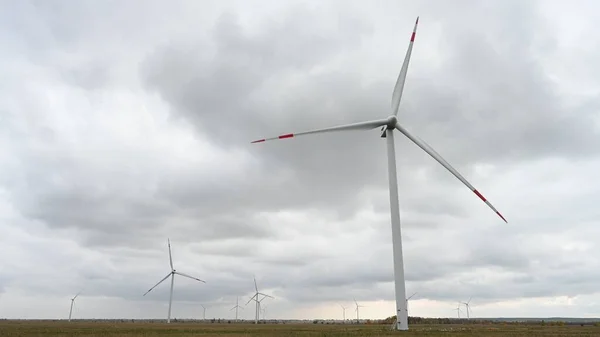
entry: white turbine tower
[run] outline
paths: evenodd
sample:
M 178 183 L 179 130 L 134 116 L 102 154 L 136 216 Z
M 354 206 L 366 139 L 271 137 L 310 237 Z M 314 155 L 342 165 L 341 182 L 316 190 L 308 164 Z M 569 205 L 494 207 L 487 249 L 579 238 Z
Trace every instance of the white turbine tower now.
M 360 321 L 359 320 L 359 308 L 361 307 L 365 307 L 363 306 L 358 304 L 355 298 L 354 300 L 356 307 L 355 312 L 356 310 L 357 318 L 357 325 Z
M 345 315 L 345 310 L 348 308 L 340 304 L 340 306 L 343 310 L 343 322 L 345 323 L 346 320 Z
M 236 309 L 235 314 L 235 320 L 237 323 L 238 319 L 238 309 L 243 309 L 243 307 L 240 307 L 239 304 L 239 297 L 236 296 L 236 305 L 230 309 L 230 311 L 234 309 Z
M 205 316 L 206 312 L 206 308 L 205 306 L 201 304 L 201 305 L 203 309 L 203 320 L 207 319 L 206 318 L 206 314 Z
M 255 320 L 255 324 L 258 324 L 258 322 L 260 314 L 260 307 L 262 300 L 263 300 L 268 297 L 273 298 L 272 296 L 259 292 L 258 289 L 255 277 L 254 276 L 255 291 L 256 291 L 254 295 L 250 298 L 246 305 L 252 301 L 254 300 L 256 304 Z M 258 298 L 262 295 L 264 297 L 260 298 Z
M 466 309 L 467 317 L 467 319 L 470 319 L 470 304 L 472 297 L 466 302 L 460 302 L 465 305 Z
M 172 258 L 170 240 L 168 239 L 169 260 L 170 264 L 171 270 L 168 274 L 155 285 L 146 292 L 143 296 L 144 296 L 168 278 L 171 277 L 170 295 L 169 300 L 168 314 L 167 319 L 167 323 L 170 323 L 171 312 L 174 282 L 174 278 L 175 274 L 197 281 L 204 283 L 206 283 L 205 281 L 195 277 L 180 272 L 175 270 L 173 266 L 173 262 Z
M 367 130 L 381 127 L 381 137 L 387 139 L 388 172 L 391 216 L 394 270 L 395 282 L 395 291 L 397 314 L 396 330 L 408 330 L 408 314 L 406 306 L 405 278 L 404 273 L 401 233 L 397 177 L 395 153 L 394 131 L 397 130 L 436 160 L 464 184 L 482 200 L 506 222 L 505 218 L 494 208 L 490 202 L 455 169 L 431 147 L 422 140 L 408 131 L 398 120 L 397 116 L 414 41 L 418 22 L 417 18 L 410 41 L 407 53 L 394 89 L 392 99 L 392 114 L 389 118 L 368 121 L 296 133 L 283 134 L 277 137 L 260 139 L 251 143 L 256 143 L 280 139 L 286 139 L 304 135 L 351 130 Z
M 71 300 L 71 303 L 70 308 L 69 317 L 68 321 L 70 322 L 71 320 L 72 312 L 75 299 L 78 297 L 81 292 L 82 291 L 78 292 Z

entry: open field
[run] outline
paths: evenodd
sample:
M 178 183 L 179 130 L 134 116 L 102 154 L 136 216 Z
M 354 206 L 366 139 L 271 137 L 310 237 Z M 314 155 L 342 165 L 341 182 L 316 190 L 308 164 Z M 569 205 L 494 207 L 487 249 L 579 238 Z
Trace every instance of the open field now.
M 502 324 L 488 324 L 484 325 L 468 324 L 463 325 L 455 324 L 439 324 L 435 325 L 421 324 L 412 325 L 409 332 L 393 332 L 383 325 L 333 325 L 311 324 L 214 324 L 180 323 L 173 324 L 157 323 L 113 323 L 105 322 L 99 323 L 55 321 L 0 321 L 0 336 L 5 337 L 38 336 L 90 336 L 115 337 L 154 336 L 283 336 L 388 336 L 396 335 L 411 336 L 494 336 L 500 337 L 523 336 L 600 336 L 600 327 L 591 325 L 583 326 L 575 325 L 565 326 Z

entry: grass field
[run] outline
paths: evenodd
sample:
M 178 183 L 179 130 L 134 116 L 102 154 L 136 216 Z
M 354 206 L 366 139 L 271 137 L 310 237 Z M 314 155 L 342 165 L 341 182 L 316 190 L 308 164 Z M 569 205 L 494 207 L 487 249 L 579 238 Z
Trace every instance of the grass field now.
M 476 325 L 472 324 L 464 325 L 444 324 L 436 325 L 416 324 L 411 326 L 411 330 L 407 332 L 391 332 L 388 327 L 380 325 L 332 325 L 310 324 L 269 324 L 265 325 L 239 324 L 205 324 L 191 323 L 175 324 L 153 323 L 99 323 L 54 321 L 0 321 L 0 336 L 5 337 L 38 336 L 100 336 L 104 337 L 165 336 L 293 336 L 388 336 L 396 335 L 409 336 L 500 336 L 504 337 L 519 336 L 600 336 L 600 327 L 594 326 L 555 326 L 503 324 Z

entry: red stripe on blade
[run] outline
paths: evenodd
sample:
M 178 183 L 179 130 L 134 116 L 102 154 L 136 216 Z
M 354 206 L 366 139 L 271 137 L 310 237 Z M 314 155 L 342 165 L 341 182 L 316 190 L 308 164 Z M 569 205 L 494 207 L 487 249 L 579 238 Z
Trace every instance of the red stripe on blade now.
M 294 137 L 294 134 L 284 134 L 286 135 L 282 135 L 277 138 L 281 139 L 290 138 Z
M 414 42 L 415 38 L 416 32 L 413 32 L 410 40 L 412 42 Z
M 262 140 L 257 140 L 250 142 L 252 143 L 256 143 L 263 142 L 267 141 L 264 139 L 260 139 Z
M 507 220 L 498 212 L 496 212 L 498 216 L 500 216 L 507 224 Z
M 479 193 L 476 189 L 472 191 L 479 197 L 479 198 L 485 202 L 486 200 L 486 198 L 480 193 Z

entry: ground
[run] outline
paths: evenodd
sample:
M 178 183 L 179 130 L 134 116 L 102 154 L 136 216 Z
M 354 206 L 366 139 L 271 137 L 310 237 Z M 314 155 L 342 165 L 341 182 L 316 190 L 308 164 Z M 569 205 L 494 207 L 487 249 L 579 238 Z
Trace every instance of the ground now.
M 582 326 L 578 325 L 551 325 L 531 324 L 527 325 L 507 324 L 437 324 L 433 325 L 425 324 L 414 324 L 408 332 L 396 332 L 390 331 L 388 325 L 337 325 L 315 324 L 222 324 L 176 323 L 172 324 L 158 323 L 71 322 L 61 321 L 6 321 L 0 321 L 0 336 L 5 337 L 37 336 L 52 337 L 60 336 L 115 337 L 152 336 L 294 336 L 390 336 L 394 335 L 403 336 L 475 336 L 479 337 L 492 336 L 502 337 L 525 336 L 600 336 L 600 327 L 591 325 Z

